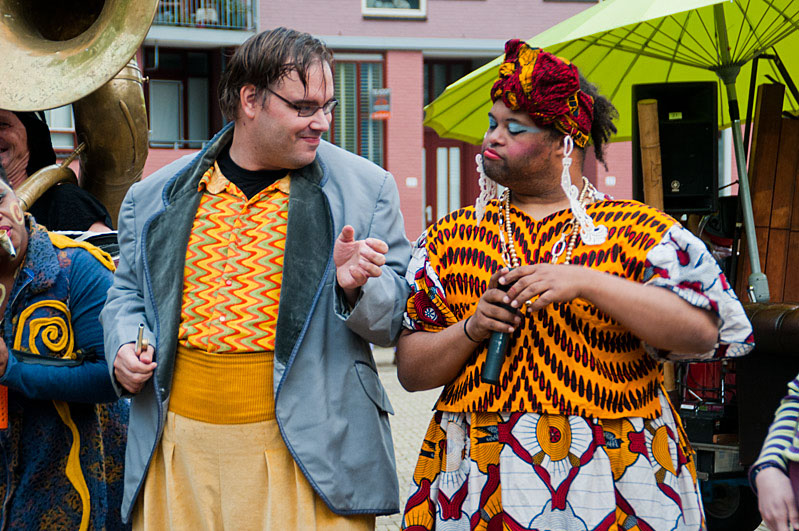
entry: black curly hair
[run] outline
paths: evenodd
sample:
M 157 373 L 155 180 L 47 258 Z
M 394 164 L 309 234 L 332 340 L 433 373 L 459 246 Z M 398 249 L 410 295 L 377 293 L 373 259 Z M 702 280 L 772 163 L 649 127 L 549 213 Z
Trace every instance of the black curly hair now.
M 596 85 L 591 83 L 580 73 L 580 89 L 594 99 L 593 111 L 594 115 L 590 134 L 596 158 L 607 170 L 607 164 L 604 158 L 604 154 L 605 146 L 613 135 L 618 131 L 613 121 L 619 117 L 618 111 L 612 103 L 606 97 L 601 95 Z

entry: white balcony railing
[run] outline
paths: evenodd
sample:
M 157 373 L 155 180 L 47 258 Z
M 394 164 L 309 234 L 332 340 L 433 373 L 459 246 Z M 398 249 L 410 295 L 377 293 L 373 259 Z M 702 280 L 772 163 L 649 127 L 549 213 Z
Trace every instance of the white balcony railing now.
M 154 25 L 210 28 L 240 30 L 251 30 L 255 28 L 255 20 L 253 10 L 253 0 L 161 0 L 154 21 Z

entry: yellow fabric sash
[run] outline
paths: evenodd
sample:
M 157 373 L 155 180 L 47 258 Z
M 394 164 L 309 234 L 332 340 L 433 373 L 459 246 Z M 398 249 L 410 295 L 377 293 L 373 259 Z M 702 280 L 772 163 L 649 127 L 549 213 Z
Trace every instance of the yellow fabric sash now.
M 169 406 L 169 410 L 184 417 L 214 424 L 238 424 L 258 422 L 275 419 L 273 389 L 273 369 L 274 353 L 269 351 L 229 354 L 210 353 L 193 349 L 180 345 L 177 352 Z

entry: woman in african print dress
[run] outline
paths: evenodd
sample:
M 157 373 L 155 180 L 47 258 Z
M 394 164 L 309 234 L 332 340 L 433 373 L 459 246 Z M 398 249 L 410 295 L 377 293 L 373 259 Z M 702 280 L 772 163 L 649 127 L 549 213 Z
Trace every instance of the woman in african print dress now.
M 450 213 L 429 228 L 416 243 L 407 278 L 413 289 L 397 354 L 400 381 L 411 391 L 445 386 L 421 449 L 404 515 L 403 529 L 546 530 L 697 530 L 705 527 L 693 456 L 678 417 L 662 390 L 659 362 L 744 355 L 752 348 L 751 328 L 735 295 L 703 243 L 665 214 L 635 201 L 615 201 L 599 193 L 580 175 L 585 144 L 592 138 L 597 159 L 603 161 L 602 146 L 613 132 L 614 108 L 580 77 L 574 65 L 518 41 L 508 41 L 499 79 L 492 89 L 492 105 L 480 166 L 483 189 L 493 188 L 489 177 L 508 189 L 501 197 Z M 480 380 L 491 332 L 510 333 L 510 346 L 496 386 Z

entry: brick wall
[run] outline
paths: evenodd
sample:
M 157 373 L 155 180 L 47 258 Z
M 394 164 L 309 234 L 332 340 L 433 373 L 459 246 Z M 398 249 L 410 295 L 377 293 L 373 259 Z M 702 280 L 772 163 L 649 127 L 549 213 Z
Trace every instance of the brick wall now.
M 607 171 L 601 164 L 597 164 L 597 188 L 601 191 L 610 195 L 618 199 L 628 199 L 632 198 L 632 145 L 629 141 L 609 144 L 606 149 L 605 157 L 608 167 Z
M 422 209 L 424 184 L 422 176 L 422 137 L 423 103 L 421 90 L 423 79 L 423 58 L 421 52 L 390 51 L 386 52 L 386 86 L 391 89 L 391 117 L 387 123 L 387 138 L 386 167 L 394 176 L 399 190 L 406 231 L 409 239 L 414 239 L 423 229 Z
M 583 10 L 595 4 L 588 2 L 545 2 L 541 0 L 476 0 L 454 1 L 427 0 L 427 19 L 412 20 L 363 18 L 360 0 L 303 0 L 301 9 L 287 8 L 285 3 L 272 0 L 259 0 L 259 29 L 269 29 L 279 26 L 286 26 L 320 36 L 335 35 L 375 37 L 375 49 L 382 49 L 380 37 L 475 39 L 490 39 L 529 38 Z
M 143 178 L 145 178 L 157 170 L 185 155 L 198 152 L 197 150 L 191 149 L 174 149 L 150 148 L 143 172 Z

